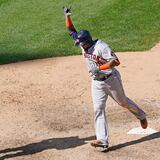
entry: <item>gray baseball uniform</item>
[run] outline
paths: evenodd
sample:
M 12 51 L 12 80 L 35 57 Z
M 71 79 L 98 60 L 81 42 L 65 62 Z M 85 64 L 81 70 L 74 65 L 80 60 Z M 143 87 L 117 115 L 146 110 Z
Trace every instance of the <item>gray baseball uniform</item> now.
M 105 111 L 106 103 L 108 96 L 108 95 L 114 99 L 119 105 L 126 108 L 139 119 L 141 120 L 145 118 L 146 116 L 145 112 L 136 105 L 138 104 L 135 103 L 125 95 L 122 84 L 121 79 L 119 72 L 115 68 L 111 68 L 106 70 L 100 71 L 99 75 L 93 76 L 92 85 L 92 96 L 94 108 L 95 124 L 95 128 L 96 132 L 97 140 L 100 140 L 104 145 L 108 144 L 108 132 L 107 121 Z M 115 59 L 117 58 L 115 54 L 113 53 L 111 49 L 107 44 L 100 40 L 97 40 L 93 46 L 91 46 L 86 52 L 82 47 L 82 53 L 84 57 L 89 71 L 93 68 L 97 66 L 97 62 L 96 64 L 98 58 L 101 57 L 106 60 Z
M 125 95 L 122 84 L 120 75 L 118 71 L 113 67 L 111 69 L 101 70 L 99 71 L 98 67 L 99 67 L 97 62 L 101 58 L 105 59 L 106 61 L 113 62 L 117 59 L 116 55 L 113 53 L 111 49 L 107 44 L 100 40 L 93 41 L 91 36 L 89 32 L 86 30 L 80 30 L 77 34 L 77 32 L 72 23 L 72 21 L 70 17 L 71 13 L 71 9 L 66 7 L 64 7 L 64 12 L 66 19 L 65 18 L 66 26 L 69 31 L 70 36 L 75 40 L 75 45 L 81 46 L 82 52 L 87 65 L 88 69 L 91 74 L 92 78 L 92 96 L 94 108 L 95 123 L 95 127 L 97 139 L 101 141 L 103 146 L 108 144 L 108 132 L 107 121 L 105 113 L 106 102 L 108 97 L 108 95 L 114 99 L 118 104 L 126 108 L 139 119 L 142 120 L 141 125 L 143 121 L 146 123 L 144 127 L 143 128 L 147 127 L 147 121 L 143 119 L 146 117 L 145 112 L 139 108 L 136 104 Z

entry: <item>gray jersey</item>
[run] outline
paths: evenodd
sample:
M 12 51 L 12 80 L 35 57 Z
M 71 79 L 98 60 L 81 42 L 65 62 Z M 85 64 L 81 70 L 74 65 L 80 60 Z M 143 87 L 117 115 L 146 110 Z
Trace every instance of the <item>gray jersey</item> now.
M 114 100 L 120 105 L 127 109 L 139 119 L 143 121 L 146 116 L 146 115 L 144 111 L 138 107 L 139 106 L 135 103 L 125 95 L 119 72 L 113 67 L 113 68 L 100 71 L 96 70 L 96 67 L 100 67 L 99 66 L 98 62 L 100 58 L 104 59 L 107 61 L 113 60 L 117 59 L 116 55 L 112 52 L 111 48 L 106 43 L 101 40 L 96 40 L 93 46 L 90 47 L 87 51 L 82 48 L 81 49 L 89 71 L 96 71 L 94 75 L 93 74 L 92 87 L 92 96 L 94 108 L 95 129 L 96 131 L 96 139 L 104 146 L 108 146 L 108 129 L 107 120 L 105 112 L 106 102 L 109 95 Z M 74 40 L 78 40 L 78 36 L 76 31 L 72 31 L 71 35 Z M 110 73 L 110 76 L 106 76 L 109 75 Z
M 97 63 L 99 58 L 102 58 L 108 61 L 112 59 L 117 59 L 116 55 L 112 52 L 111 48 L 106 43 L 101 40 L 98 40 L 94 45 L 87 50 L 87 53 L 82 47 L 81 50 L 82 48 L 82 53 L 85 59 L 87 66 L 89 72 L 91 69 L 95 67 L 99 67 Z M 106 74 L 106 75 L 110 74 L 116 70 L 115 68 L 111 68 L 113 69 L 101 70 L 100 73 L 102 75 Z

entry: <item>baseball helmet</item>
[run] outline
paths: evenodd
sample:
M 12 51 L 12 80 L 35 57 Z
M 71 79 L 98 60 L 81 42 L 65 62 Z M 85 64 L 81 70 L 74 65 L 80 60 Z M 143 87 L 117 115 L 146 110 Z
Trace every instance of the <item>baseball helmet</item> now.
M 89 32 L 90 31 L 84 30 L 80 30 L 77 34 L 77 40 L 75 44 L 76 46 L 80 46 L 78 45 L 82 46 L 86 44 L 92 44 L 93 42 L 91 35 Z

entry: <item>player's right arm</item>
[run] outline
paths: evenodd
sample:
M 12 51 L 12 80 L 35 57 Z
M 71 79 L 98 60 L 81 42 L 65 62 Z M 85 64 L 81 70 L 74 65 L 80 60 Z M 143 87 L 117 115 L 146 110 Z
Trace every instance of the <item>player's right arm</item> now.
M 99 59 L 99 63 L 103 64 L 99 66 L 100 71 L 101 70 L 105 70 L 110 69 L 116 66 L 120 65 L 120 62 L 118 58 L 112 50 L 108 45 L 105 45 L 105 47 L 103 47 L 101 56 L 103 56 Z
M 63 7 L 64 11 L 65 19 L 65 23 L 71 37 L 76 40 L 77 38 L 77 32 L 72 22 L 71 17 L 71 9 L 66 7 Z

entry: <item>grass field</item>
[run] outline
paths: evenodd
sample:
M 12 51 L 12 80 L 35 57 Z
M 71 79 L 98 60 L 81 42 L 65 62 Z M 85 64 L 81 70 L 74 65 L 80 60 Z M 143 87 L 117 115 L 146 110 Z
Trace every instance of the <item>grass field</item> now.
M 160 41 L 160 11 L 159 13 L 160 4 L 159 0 L 108 0 L 91 0 L 93 2 L 81 0 L 74 1 L 70 0 L 60 0 L 62 1 L 54 0 L 0 0 L 0 64 L 32 59 L 42 58 L 47 57 L 80 54 L 79 48 L 73 46 L 73 40 L 68 35 L 65 27 L 62 6 L 72 6 L 72 19 L 77 30 L 82 29 L 89 29 L 94 38 L 99 38 L 109 43 L 115 51 L 145 50 L 150 48 Z

